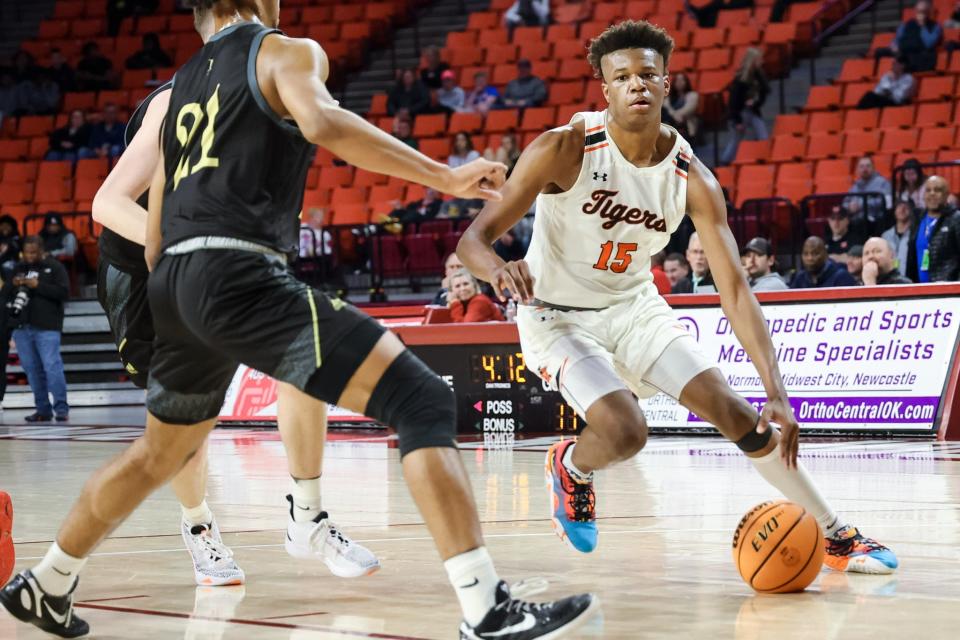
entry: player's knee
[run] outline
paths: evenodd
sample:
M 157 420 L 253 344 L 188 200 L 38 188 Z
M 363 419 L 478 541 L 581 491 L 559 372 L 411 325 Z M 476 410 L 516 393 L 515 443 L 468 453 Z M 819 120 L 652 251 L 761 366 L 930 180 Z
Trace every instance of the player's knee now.
M 455 404 L 453 393 L 449 386 L 409 351 L 403 351 L 389 366 L 374 389 L 368 402 L 366 414 L 394 428 L 398 434 L 401 457 L 418 449 L 436 447 L 456 447 Z
M 647 424 L 645 419 L 641 414 L 621 422 L 617 434 L 617 447 L 618 451 L 622 452 L 624 458 L 628 458 L 640 452 L 646 446 L 648 431 Z

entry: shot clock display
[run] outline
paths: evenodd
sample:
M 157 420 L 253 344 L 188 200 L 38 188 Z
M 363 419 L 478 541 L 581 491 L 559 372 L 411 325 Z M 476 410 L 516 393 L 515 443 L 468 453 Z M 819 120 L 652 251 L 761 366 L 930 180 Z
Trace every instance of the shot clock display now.
M 456 396 L 458 429 L 460 433 L 483 434 L 485 440 L 511 441 L 517 433 L 578 433 L 584 424 L 558 392 L 545 389 L 541 380 L 527 368 L 518 344 L 497 344 L 467 345 L 455 344 L 451 345 L 411 345 L 411 350 L 452 386 Z

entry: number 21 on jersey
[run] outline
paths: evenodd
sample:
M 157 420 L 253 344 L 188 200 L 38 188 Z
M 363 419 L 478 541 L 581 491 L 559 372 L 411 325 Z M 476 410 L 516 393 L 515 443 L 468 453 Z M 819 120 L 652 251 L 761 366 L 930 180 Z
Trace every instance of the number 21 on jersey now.
M 219 83 L 213 94 L 208 100 L 204 110 L 199 103 L 190 103 L 183 106 L 178 113 L 176 121 L 176 133 L 177 139 L 184 151 L 179 160 L 173 179 L 174 183 L 173 190 L 177 189 L 181 180 L 206 168 L 215 168 L 219 166 L 219 158 L 210 155 L 215 136 L 215 123 L 219 110 Z M 186 148 L 193 139 L 205 118 L 206 123 L 200 139 L 201 154 L 197 162 L 190 166 L 190 158 Z M 188 116 L 193 116 L 188 130 L 186 122 Z
M 625 242 L 615 243 L 612 241 L 607 241 L 601 245 L 601 252 L 599 258 L 592 268 L 603 271 L 612 271 L 615 273 L 624 273 L 629 266 L 632 260 L 632 253 L 638 249 L 638 244 Z M 616 244 L 616 253 L 611 262 L 615 246 Z

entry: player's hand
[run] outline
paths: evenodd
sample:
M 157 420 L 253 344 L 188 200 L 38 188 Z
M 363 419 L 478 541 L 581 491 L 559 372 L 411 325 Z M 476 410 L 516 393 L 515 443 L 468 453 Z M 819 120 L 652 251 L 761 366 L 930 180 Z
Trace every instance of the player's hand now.
M 442 190 L 454 196 L 465 199 L 478 199 L 499 201 L 502 197 L 499 191 L 506 179 L 507 166 L 503 164 L 479 158 L 450 171 L 449 184 Z
M 780 443 L 781 457 L 788 468 L 796 469 L 799 446 L 799 426 L 786 395 L 768 399 L 760 415 L 757 431 L 763 433 L 767 430 L 773 428 L 772 422 L 780 427 Z
M 500 268 L 493 272 L 491 282 L 495 292 L 501 302 L 507 302 L 507 291 L 517 303 L 531 303 L 534 298 L 533 287 L 535 279 L 531 274 L 528 265 L 525 260 L 507 262 Z

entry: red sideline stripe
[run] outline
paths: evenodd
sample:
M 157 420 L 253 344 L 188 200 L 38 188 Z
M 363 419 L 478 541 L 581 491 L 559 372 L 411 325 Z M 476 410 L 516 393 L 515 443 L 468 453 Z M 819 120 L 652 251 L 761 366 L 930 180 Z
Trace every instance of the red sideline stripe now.
M 609 143 L 605 142 L 595 147 L 587 148 L 585 149 L 585 153 L 587 153 L 601 149 L 608 146 Z

